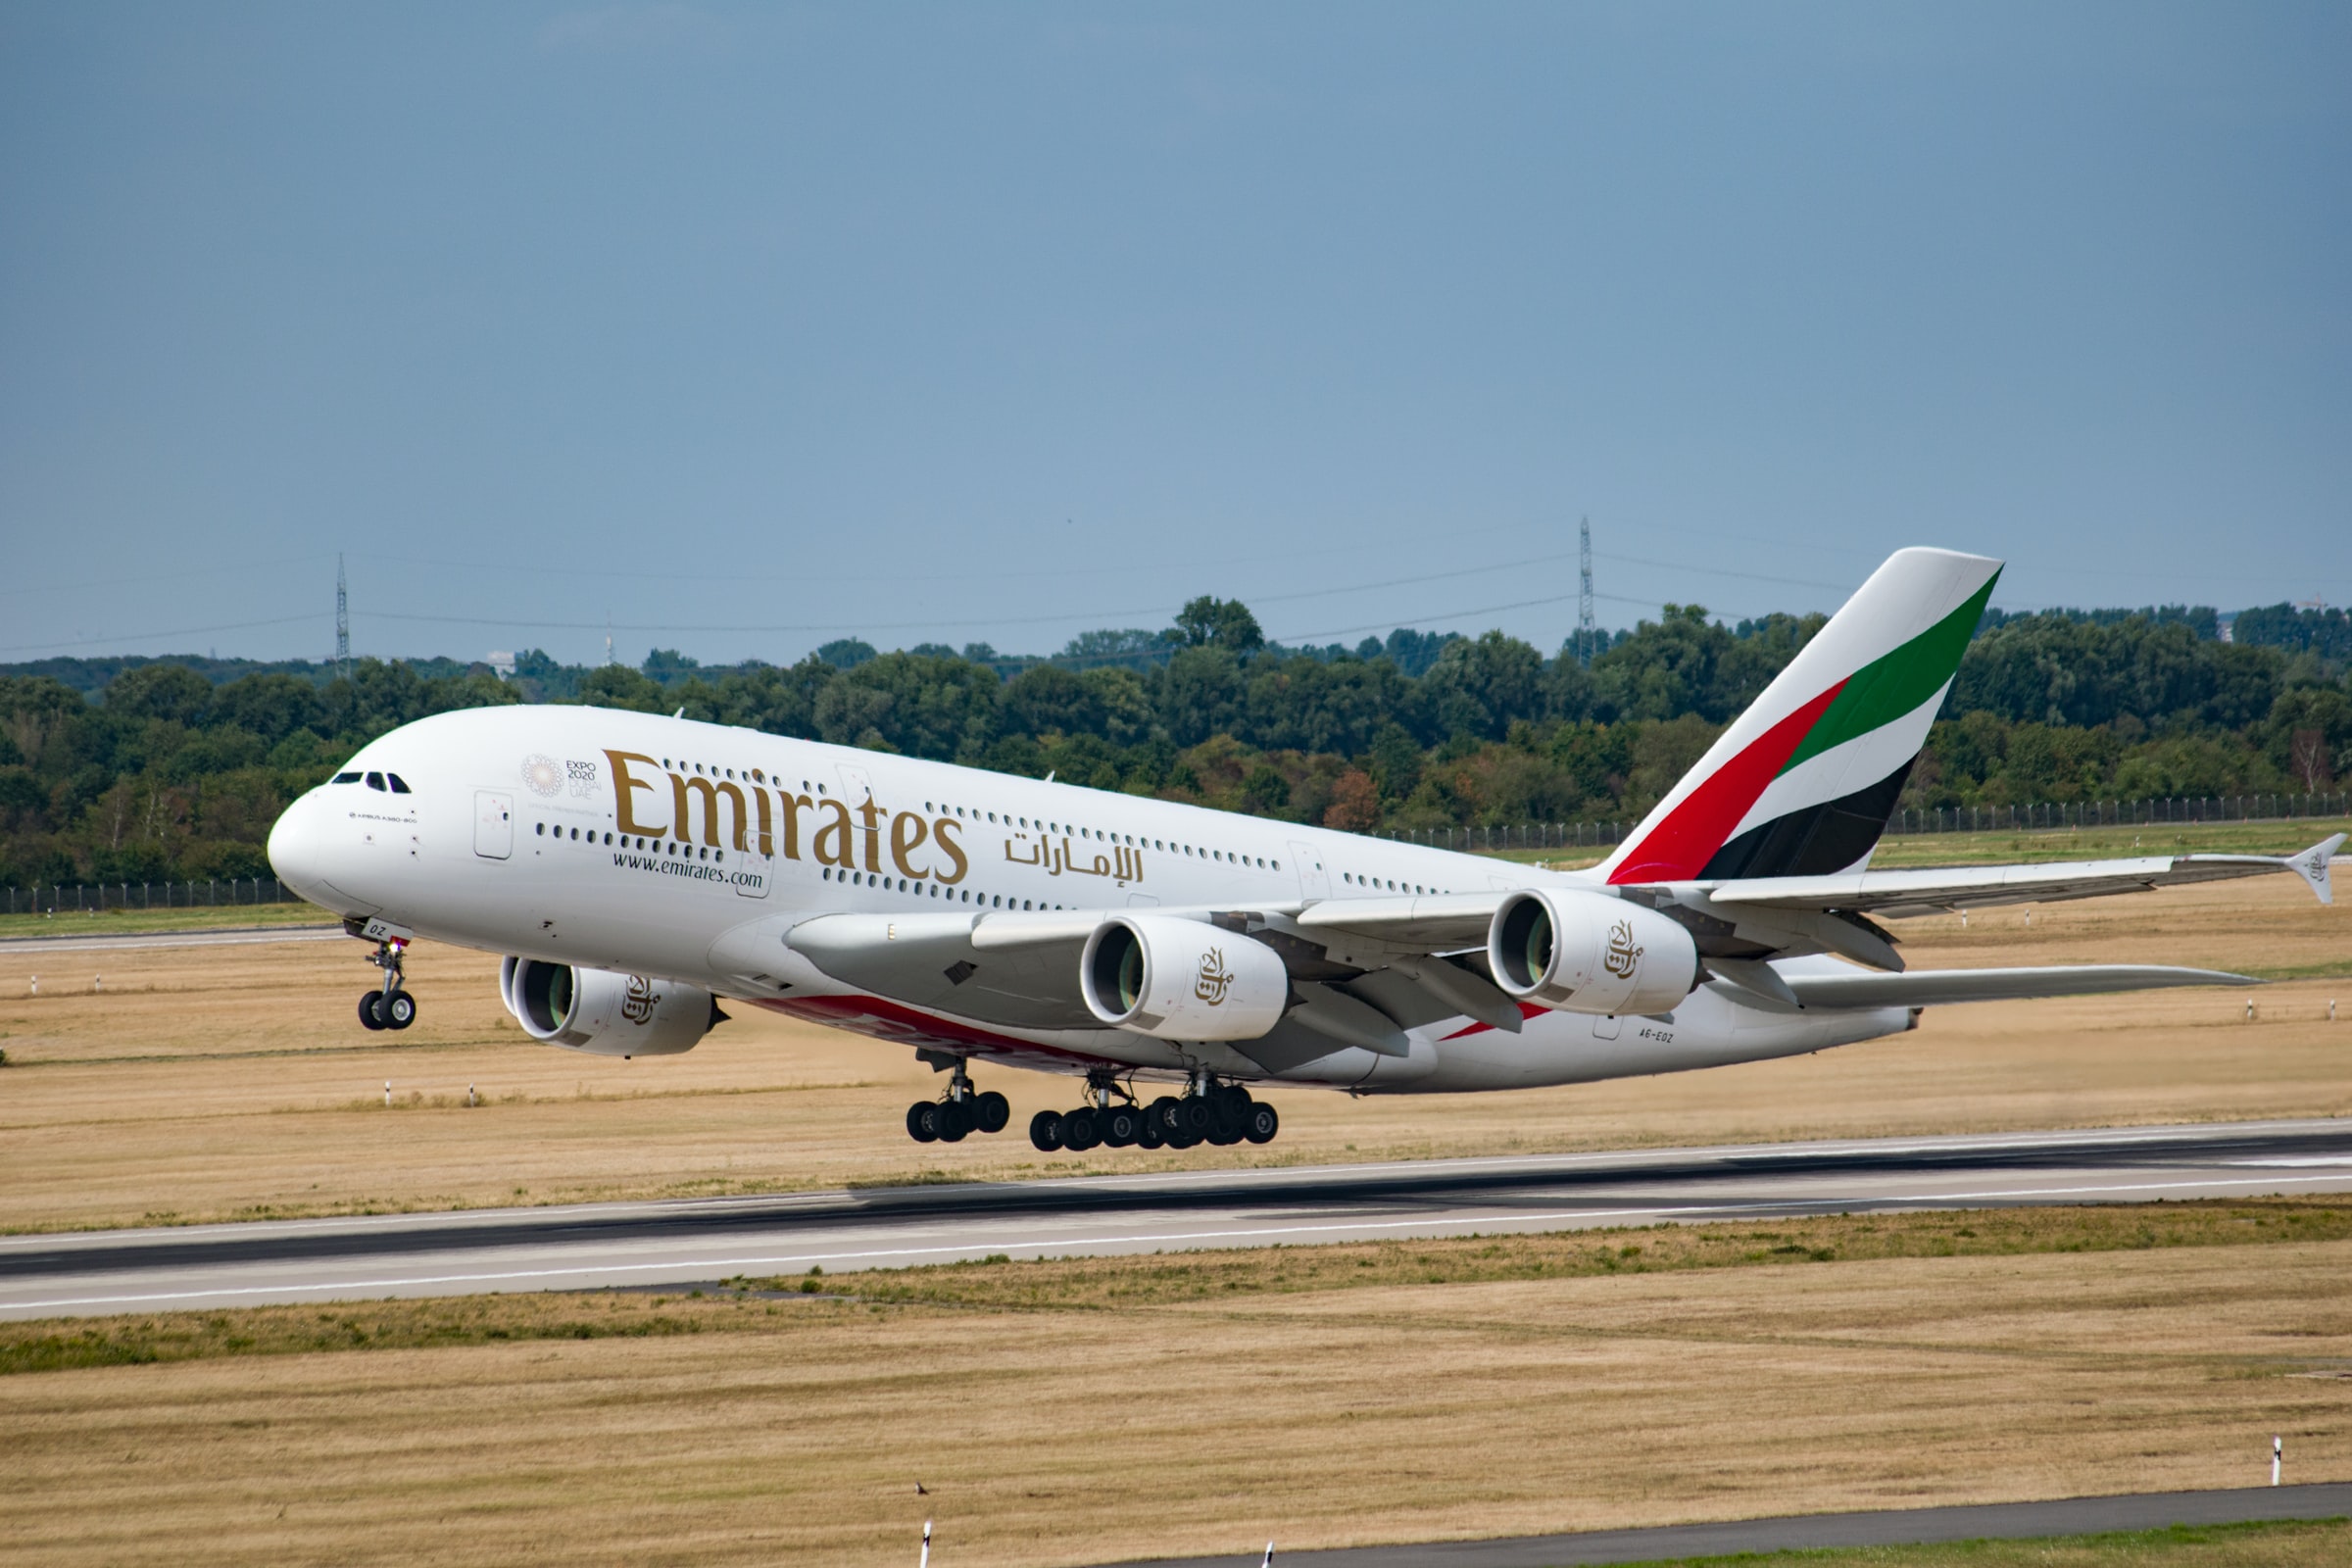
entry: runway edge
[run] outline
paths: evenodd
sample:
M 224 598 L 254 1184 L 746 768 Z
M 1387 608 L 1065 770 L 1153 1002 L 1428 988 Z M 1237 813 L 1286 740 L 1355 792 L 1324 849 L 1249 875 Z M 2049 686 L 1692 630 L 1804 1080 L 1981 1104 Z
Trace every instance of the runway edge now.
M 2325 1520 L 2352 1516 L 2352 1480 L 2290 1486 L 2146 1494 L 1792 1516 L 1491 1540 L 1402 1544 L 1276 1553 L 1276 1562 L 1326 1568 L 1566 1568 L 1748 1553 L 2116 1533 L 2200 1525 Z M 1099 1568 L 1226 1568 L 1259 1561 L 1261 1548 L 1239 1553 L 1123 1561 Z

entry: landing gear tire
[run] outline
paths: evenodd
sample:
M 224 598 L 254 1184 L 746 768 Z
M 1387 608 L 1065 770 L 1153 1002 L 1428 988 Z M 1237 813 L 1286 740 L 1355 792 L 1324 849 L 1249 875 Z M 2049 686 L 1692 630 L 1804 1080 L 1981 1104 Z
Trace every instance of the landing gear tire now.
M 1214 1121 L 1211 1103 L 1206 1098 L 1196 1096 L 1177 1101 L 1173 1111 L 1167 1118 L 1169 1132 L 1182 1134 L 1191 1143 L 1198 1143 L 1209 1135 Z
M 1252 1101 L 1243 1118 L 1243 1132 L 1247 1141 L 1254 1145 L 1263 1145 L 1272 1142 L 1279 1130 L 1279 1117 L 1274 1107 L 1264 1102 Z
M 975 1130 L 977 1120 L 972 1104 L 963 1101 L 948 1101 L 937 1105 L 934 1118 L 938 1137 L 942 1142 L 956 1143 Z
M 1227 1147 L 1239 1144 L 1244 1141 L 1244 1130 L 1238 1119 L 1220 1110 L 1219 1114 L 1213 1117 L 1210 1129 L 1206 1135 L 1206 1141 L 1214 1146 Z
M 1102 1127 L 1103 1142 L 1111 1147 L 1122 1148 L 1134 1146 L 1141 1141 L 1144 1119 L 1143 1112 L 1131 1105 L 1118 1105 L 1098 1113 L 1098 1119 Z
M 934 1102 L 919 1102 L 909 1105 L 906 1117 L 906 1124 L 908 1135 L 917 1143 L 931 1143 L 941 1137 L 936 1115 L 942 1107 Z
M 1147 1150 L 1155 1150 L 1166 1146 L 1166 1140 L 1157 1118 L 1148 1111 L 1143 1116 L 1143 1127 L 1136 1141 L 1138 1147 Z
M 1146 1112 L 1147 1123 L 1160 1134 L 1164 1141 L 1177 1125 L 1175 1118 L 1180 1102 L 1175 1096 L 1161 1096 L 1152 1102 Z
M 1093 1107 L 1083 1107 L 1064 1113 L 1061 1119 L 1062 1145 L 1066 1150 L 1082 1152 L 1095 1147 L 1102 1141 L 1102 1133 L 1097 1115 Z
M 393 938 L 380 941 L 366 960 L 383 971 L 382 983 L 361 996 L 358 1008 L 360 1020 L 367 1030 L 405 1029 L 414 1021 L 417 1004 L 405 989 L 403 967 L 408 938 Z M 346 929 L 358 936 L 356 922 L 346 922 Z
M 1009 1121 L 1010 1107 L 1007 1099 L 1000 1093 L 992 1091 L 979 1094 L 972 1102 L 977 1131 L 992 1135 L 1003 1131 Z
M 1042 1152 L 1050 1152 L 1062 1149 L 1063 1119 L 1061 1113 L 1049 1109 L 1037 1112 L 1030 1123 L 1029 1136 L 1034 1148 Z

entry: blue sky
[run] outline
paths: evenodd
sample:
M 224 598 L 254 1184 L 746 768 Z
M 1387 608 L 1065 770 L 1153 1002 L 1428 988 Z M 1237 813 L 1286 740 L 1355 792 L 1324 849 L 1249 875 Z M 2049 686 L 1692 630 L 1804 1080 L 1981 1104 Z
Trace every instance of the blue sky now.
M 0 662 L 74 651 L 323 656 L 337 550 L 348 554 L 357 653 L 462 655 L 537 644 L 567 660 L 675 646 L 705 660 L 790 659 L 840 633 L 1044 652 L 1090 626 L 1157 624 L 1195 593 L 1245 598 L 1276 637 L 1348 640 L 1393 626 L 1503 627 L 1551 648 L 1574 624 L 1576 519 L 1592 517 L 1604 625 L 1695 600 L 1729 615 L 1831 607 L 1891 547 L 1931 542 L 2007 557 L 2006 605 L 2352 600 L 2352 14 L 2342 5 L 3 5 L 0 36 Z

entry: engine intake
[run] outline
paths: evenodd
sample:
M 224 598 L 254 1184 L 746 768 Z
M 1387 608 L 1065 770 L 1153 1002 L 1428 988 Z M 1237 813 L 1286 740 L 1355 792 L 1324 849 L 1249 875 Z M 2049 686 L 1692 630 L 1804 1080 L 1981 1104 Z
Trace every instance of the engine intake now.
M 1594 1014 L 1655 1014 L 1675 1007 L 1696 984 L 1698 964 L 1694 942 L 1686 927 L 1653 909 L 1608 896 L 1572 889 L 1548 888 L 1516 892 L 1502 903 L 1492 921 L 1488 946 L 1490 965 L 1496 983 L 1513 998 L 1552 1009 Z
M 1081 959 L 1081 990 L 1089 1009 L 1104 1024 L 1167 1040 L 1254 1040 L 1268 1033 L 1281 1018 L 1290 999 L 1290 978 L 1279 956 L 1257 941 L 1200 921 L 1165 915 L 1122 914 L 1106 920 L 1090 935 Z
M 608 1056 L 663 1055 L 688 1052 L 726 1016 L 711 994 L 701 989 L 647 977 L 509 956 L 502 965 L 502 994 L 507 1006 L 532 1039 L 588 1054 Z

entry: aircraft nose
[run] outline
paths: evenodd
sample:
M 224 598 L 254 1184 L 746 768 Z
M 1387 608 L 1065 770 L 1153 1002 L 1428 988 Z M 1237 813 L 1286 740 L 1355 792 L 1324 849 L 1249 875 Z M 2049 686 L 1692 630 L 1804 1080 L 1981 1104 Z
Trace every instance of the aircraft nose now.
M 280 881 L 313 903 L 324 903 L 328 844 L 323 822 L 324 805 L 316 789 L 293 802 L 273 824 L 267 846 L 268 858 Z

